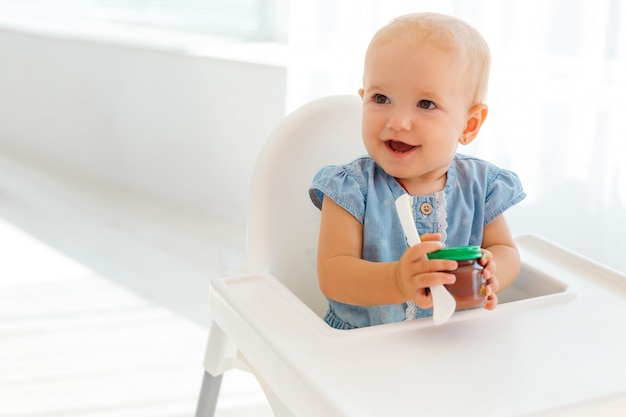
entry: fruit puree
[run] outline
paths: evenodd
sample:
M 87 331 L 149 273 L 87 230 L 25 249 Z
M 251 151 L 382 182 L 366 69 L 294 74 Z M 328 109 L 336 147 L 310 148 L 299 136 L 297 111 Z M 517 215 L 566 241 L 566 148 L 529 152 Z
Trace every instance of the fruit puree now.
M 445 286 L 455 299 L 457 310 L 480 307 L 483 305 L 486 299 L 485 288 L 486 283 L 483 274 L 483 268 L 478 262 L 482 254 L 479 247 L 475 246 L 466 246 L 464 247 L 449 247 L 432 253 L 428 255 L 429 259 L 445 259 L 457 261 L 458 268 L 451 272 L 456 275 L 456 282 Z

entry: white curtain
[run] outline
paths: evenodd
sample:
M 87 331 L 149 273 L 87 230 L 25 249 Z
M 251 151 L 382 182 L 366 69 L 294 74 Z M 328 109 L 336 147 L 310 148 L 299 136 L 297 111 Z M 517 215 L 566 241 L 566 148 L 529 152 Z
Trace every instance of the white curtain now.
M 626 273 L 626 82 L 626 7 L 621 0 L 510 0 L 499 2 L 488 0 L 411 1 L 403 0 L 318 0 L 291 3 L 289 42 L 290 58 L 288 96 L 288 108 L 292 109 L 314 98 L 330 94 L 355 94 L 360 85 L 364 51 L 373 33 L 394 16 L 415 11 L 435 11 L 454 15 L 468 21 L 484 35 L 491 47 L 493 59 L 488 102 L 491 112 L 477 141 L 460 150 L 492 161 L 519 173 L 528 195 L 524 202 L 506 214 L 514 234 L 535 233 Z

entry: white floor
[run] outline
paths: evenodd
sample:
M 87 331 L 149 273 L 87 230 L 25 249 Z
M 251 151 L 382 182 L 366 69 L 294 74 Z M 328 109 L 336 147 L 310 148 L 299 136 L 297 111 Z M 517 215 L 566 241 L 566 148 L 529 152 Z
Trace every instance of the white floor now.
M 129 191 L 71 176 L 67 173 L 0 153 L 0 417 L 148 417 L 193 417 L 202 375 L 202 362 L 209 323 L 206 312 L 207 281 L 221 270 L 236 265 L 240 257 L 244 232 L 236 227 L 214 223 L 198 214 L 183 211 Z M 216 416 L 272 416 L 259 385 L 249 374 L 233 370 L 224 377 Z

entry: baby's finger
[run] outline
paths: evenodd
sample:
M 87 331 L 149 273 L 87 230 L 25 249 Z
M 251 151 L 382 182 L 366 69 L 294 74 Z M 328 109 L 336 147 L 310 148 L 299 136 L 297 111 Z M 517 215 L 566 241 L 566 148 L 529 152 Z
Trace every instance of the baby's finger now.
M 488 310 L 494 310 L 496 307 L 498 303 L 498 299 L 496 294 L 492 294 L 487 297 L 487 298 L 483 306 L 483 308 L 487 309 Z
M 482 256 L 479 261 L 479 262 L 482 266 L 487 267 L 492 264 L 494 268 L 495 267 L 495 263 L 493 261 L 493 257 L 492 253 L 488 250 L 484 249 L 481 249 L 482 255 Z
M 427 291 L 427 288 L 423 288 L 418 291 L 417 291 L 416 295 L 413 299 L 413 300 L 420 308 L 425 309 L 432 308 L 433 306 L 432 295 L 431 297 L 430 291 Z
M 432 308 L 432 297 L 429 290 L 432 286 L 443 284 L 451 284 L 455 282 L 456 278 L 455 274 L 449 274 L 441 272 L 432 272 L 418 275 L 414 277 L 416 279 L 413 284 L 414 285 L 413 296 L 412 298 L 420 308 Z
M 499 289 L 500 285 L 499 286 L 499 281 L 495 275 L 492 275 L 486 282 L 486 287 L 487 295 L 489 295 L 497 293 Z
M 412 260 L 415 261 L 426 259 L 427 254 L 438 250 L 442 248 L 443 244 L 439 241 L 425 241 L 407 249 L 407 252 Z
M 442 239 L 442 235 L 439 233 L 425 233 L 420 236 L 422 242 L 431 241 L 441 241 Z
M 418 277 L 417 275 L 418 281 L 416 284 L 419 288 L 429 288 L 436 285 L 442 285 L 453 284 L 456 280 L 456 275 L 443 272 L 431 272 L 429 273 L 420 274 Z

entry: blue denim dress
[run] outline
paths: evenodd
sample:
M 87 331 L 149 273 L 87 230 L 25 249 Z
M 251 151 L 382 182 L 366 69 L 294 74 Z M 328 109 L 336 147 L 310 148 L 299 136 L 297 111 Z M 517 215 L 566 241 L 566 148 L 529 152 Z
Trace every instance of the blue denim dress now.
M 434 194 L 413 196 L 413 213 L 419 233 L 441 233 L 445 246 L 481 245 L 485 226 L 525 197 L 520 181 L 516 174 L 480 159 L 457 154 L 450 165 L 444 189 Z M 324 196 L 329 197 L 355 217 L 363 226 L 363 259 L 376 262 L 398 261 L 408 246 L 395 207 L 395 200 L 406 191 L 401 186 L 368 156 L 357 159 L 346 165 L 325 167 L 316 174 L 309 192 L 312 201 L 320 210 Z M 329 308 L 325 317 L 326 322 L 333 327 L 341 329 L 350 329 L 405 320 L 407 304 L 368 306 L 356 306 L 342 303 L 329 299 Z M 415 318 L 432 316 L 432 309 L 421 309 L 417 307 Z

